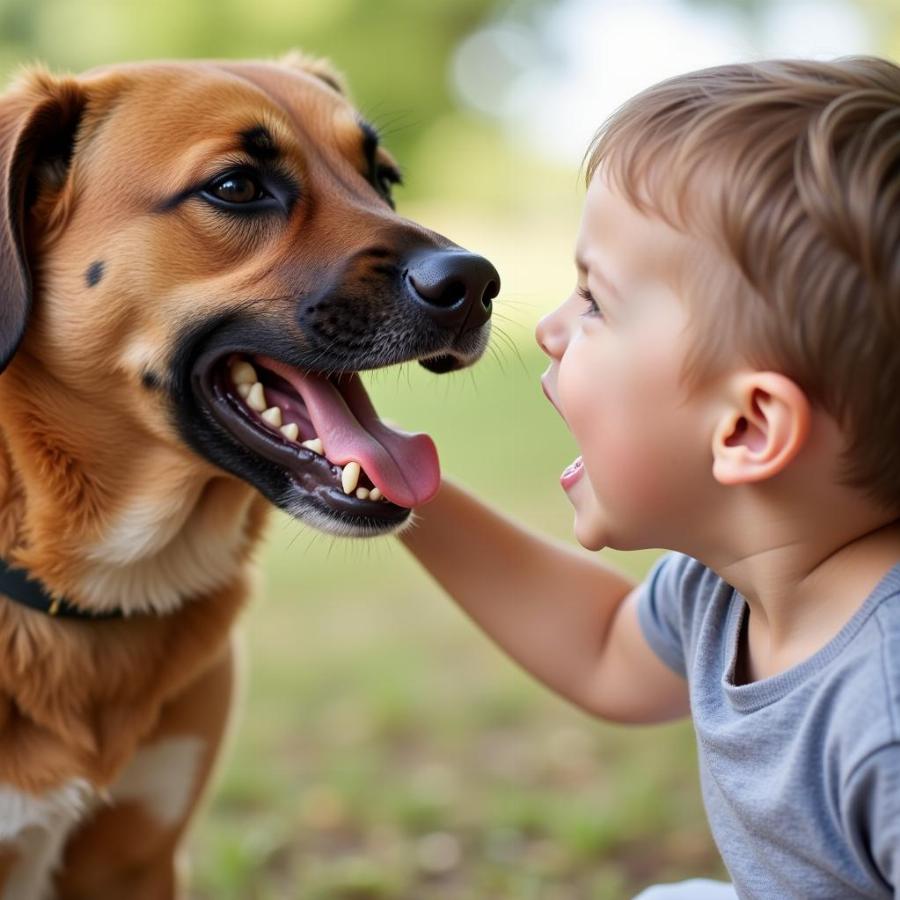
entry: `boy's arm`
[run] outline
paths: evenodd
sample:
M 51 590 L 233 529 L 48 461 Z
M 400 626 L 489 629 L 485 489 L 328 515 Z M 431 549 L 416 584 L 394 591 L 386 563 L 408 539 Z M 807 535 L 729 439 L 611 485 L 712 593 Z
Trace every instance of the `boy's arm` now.
M 686 714 L 689 709 L 687 683 L 658 659 L 641 632 L 636 613 L 637 589 L 621 575 L 581 553 L 524 530 L 447 481 L 433 501 L 416 512 L 416 524 L 401 534 L 401 540 L 472 619 L 522 666 L 561 695 L 595 715 L 618 722 L 643 723 L 661 721 Z

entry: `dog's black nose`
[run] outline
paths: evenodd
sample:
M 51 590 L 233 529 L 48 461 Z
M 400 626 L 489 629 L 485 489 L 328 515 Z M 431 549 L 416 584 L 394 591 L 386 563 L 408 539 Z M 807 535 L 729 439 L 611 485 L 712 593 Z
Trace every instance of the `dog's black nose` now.
M 413 296 L 438 324 L 461 333 L 481 326 L 491 317 L 492 299 L 499 294 L 500 278 L 494 266 L 484 257 L 461 250 L 446 249 L 423 252 L 410 259 L 405 274 Z

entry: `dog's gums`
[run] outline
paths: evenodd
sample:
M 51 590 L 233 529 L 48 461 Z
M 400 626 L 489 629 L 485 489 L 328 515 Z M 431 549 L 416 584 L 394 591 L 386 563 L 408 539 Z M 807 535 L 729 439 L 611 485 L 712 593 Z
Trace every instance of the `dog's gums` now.
M 402 433 L 385 425 L 378 417 L 356 372 L 327 378 L 260 355 L 245 358 L 234 353 L 214 363 L 205 394 L 210 410 L 231 435 L 256 454 L 287 469 L 298 488 L 314 497 L 319 504 L 343 517 L 365 519 L 370 529 L 381 530 L 397 525 L 408 517 L 409 509 L 427 501 L 437 490 L 440 478 L 437 454 L 429 436 Z

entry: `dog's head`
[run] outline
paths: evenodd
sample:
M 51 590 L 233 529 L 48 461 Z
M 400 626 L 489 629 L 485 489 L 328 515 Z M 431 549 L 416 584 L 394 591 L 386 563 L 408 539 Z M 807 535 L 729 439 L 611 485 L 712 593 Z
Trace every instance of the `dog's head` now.
M 279 63 L 164 63 L 118 67 L 62 79 L 30 72 L 0 103 L 0 364 L 35 367 L 99 415 L 106 428 L 126 428 L 176 446 L 253 485 L 281 508 L 325 530 L 348 535 L 390 531 L 436 491 L 439 477 L 436 453 L 428 436 L 400 433 L 378 420 L 357 373 L 415 359 L 436 373 L 470 365 L 485 351 L 499 278 L 490 262 L 395 214 L 390 189 L 400 180 L 397 165 L 346 97 L 339 80 L 326 66 L 298 57 Z

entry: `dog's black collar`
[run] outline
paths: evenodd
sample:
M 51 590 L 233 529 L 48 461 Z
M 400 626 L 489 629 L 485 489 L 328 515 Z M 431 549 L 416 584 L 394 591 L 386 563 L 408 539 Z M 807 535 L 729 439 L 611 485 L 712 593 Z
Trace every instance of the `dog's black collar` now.
M 120 609 L 107 612 L 91 612 L 78 607 L 63 598 L 53 597 L 39 580 L 33 578 L 23 569 L 13 568 L 0 557 L 0 594 L 18 603 L 56 618 L 98 620 L 103 619 L 120 618 L 124 615 Z

